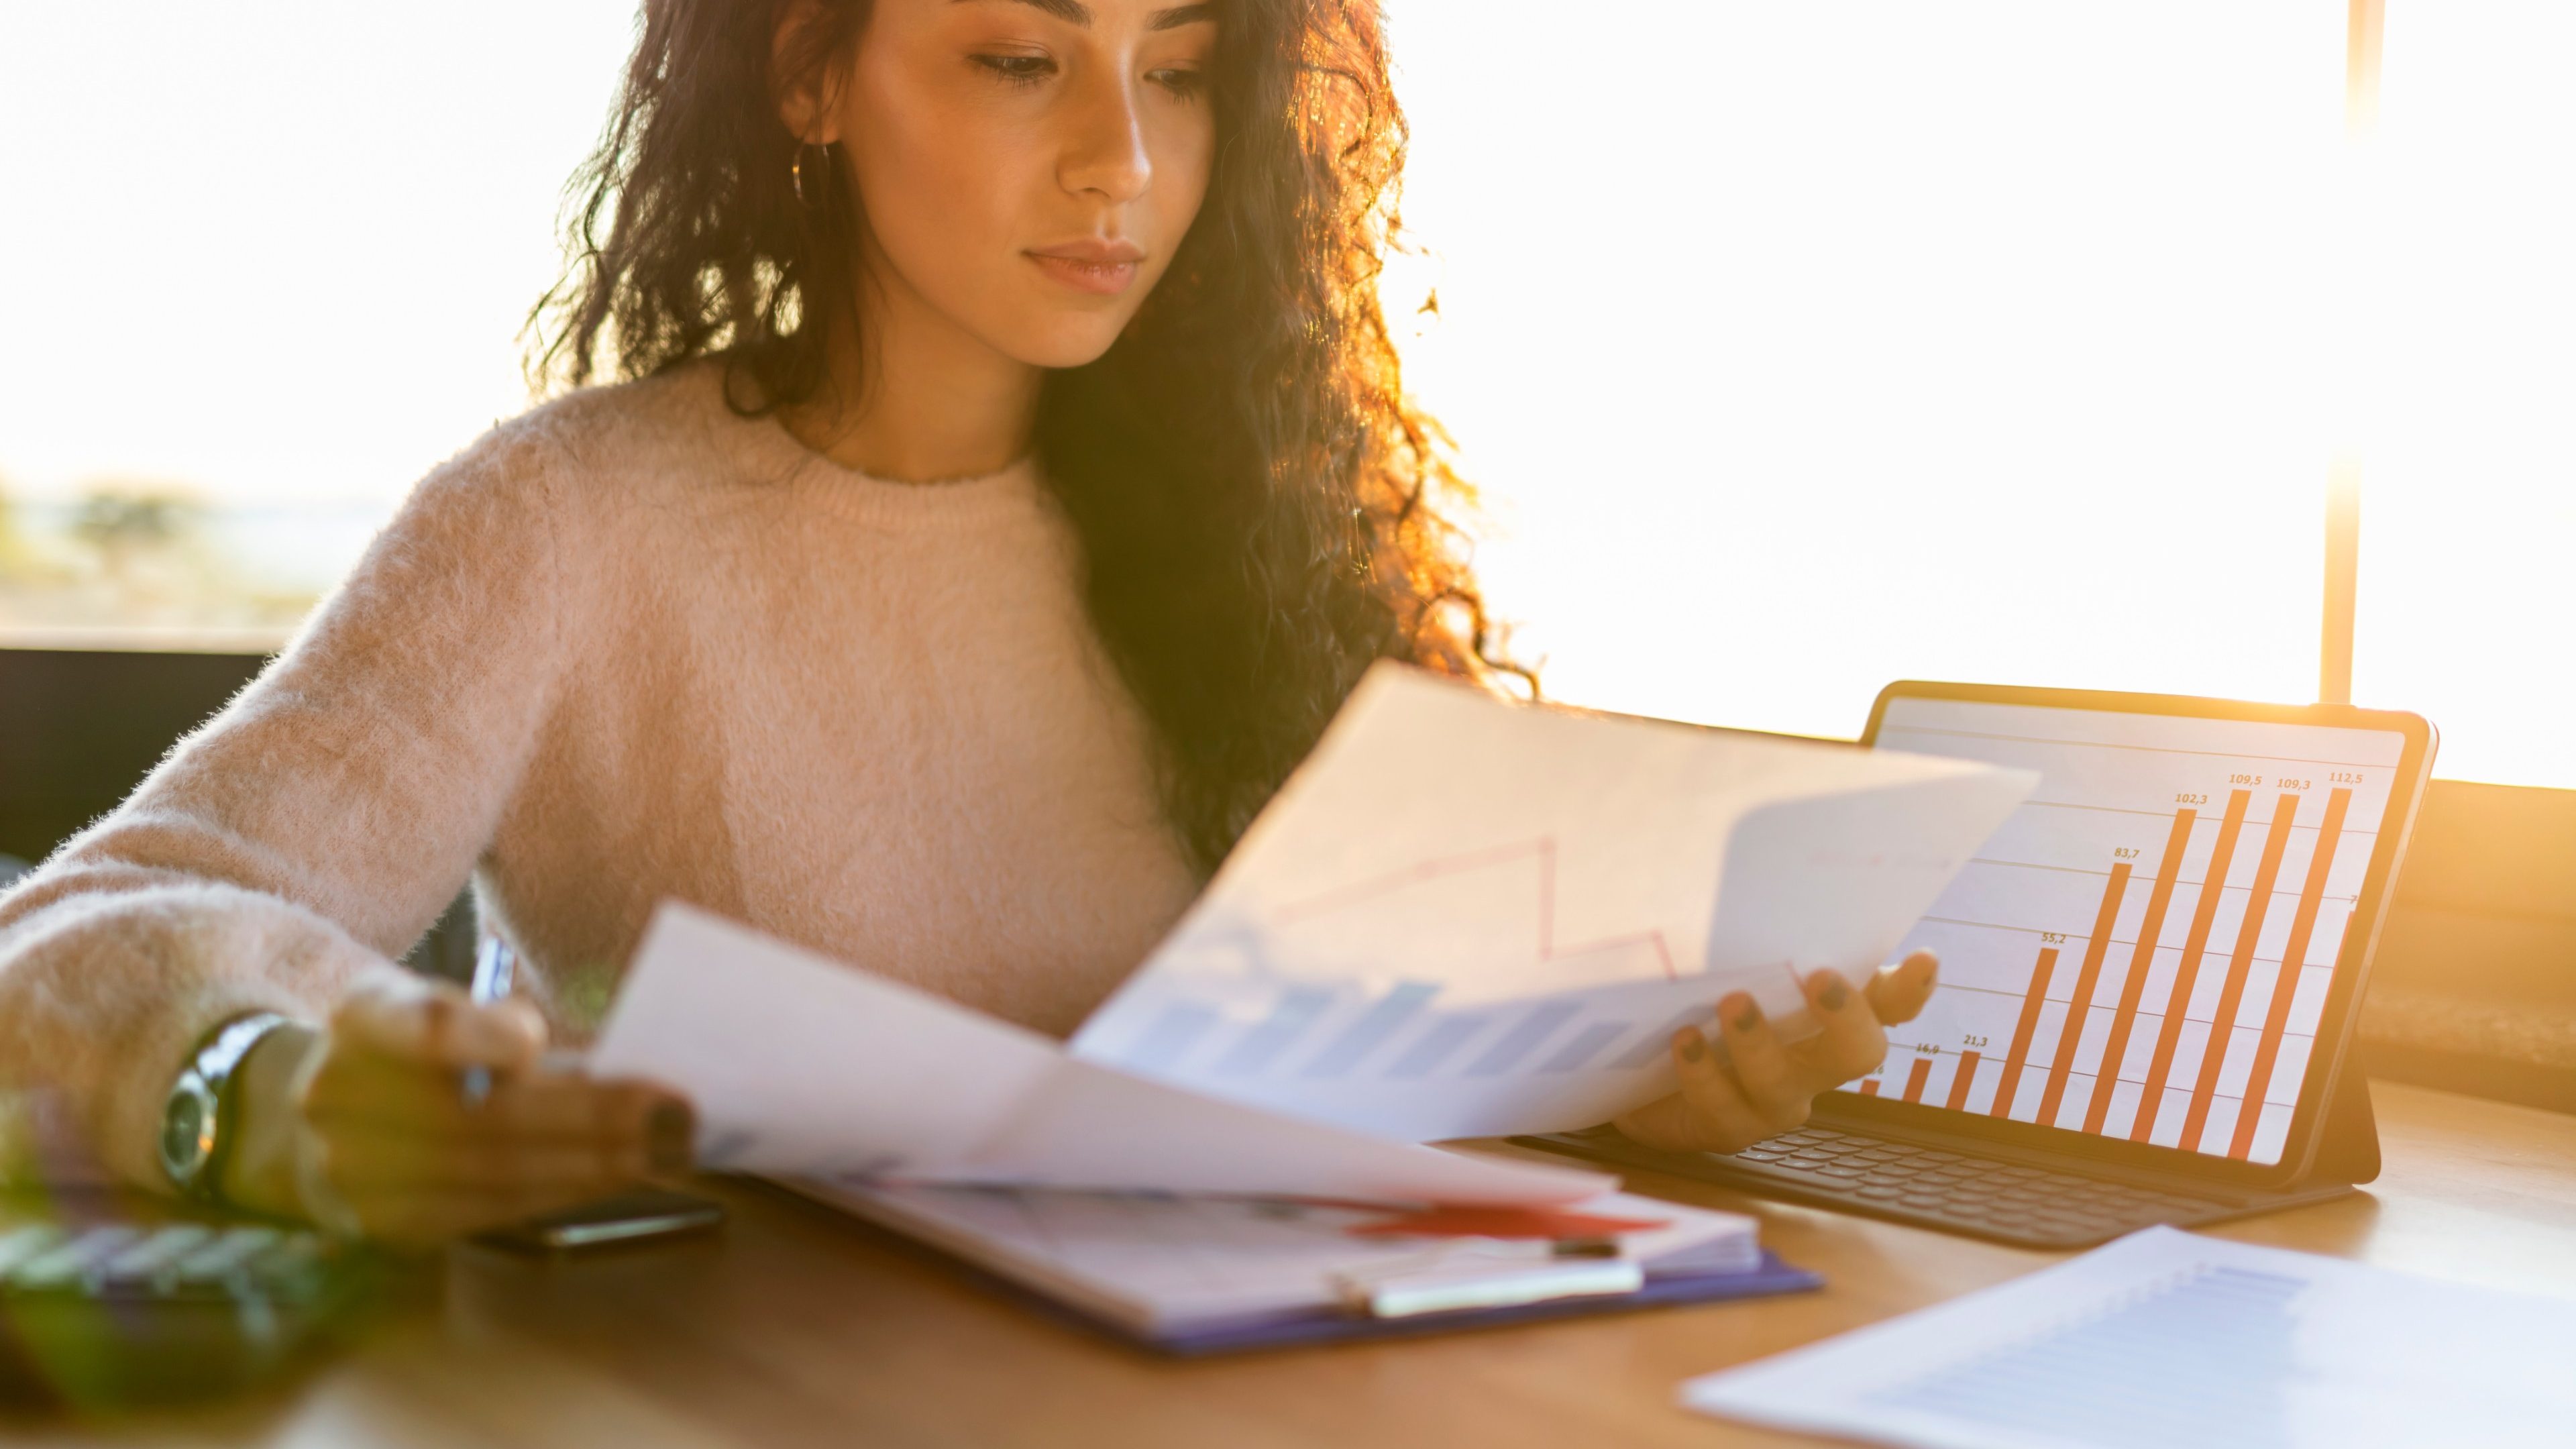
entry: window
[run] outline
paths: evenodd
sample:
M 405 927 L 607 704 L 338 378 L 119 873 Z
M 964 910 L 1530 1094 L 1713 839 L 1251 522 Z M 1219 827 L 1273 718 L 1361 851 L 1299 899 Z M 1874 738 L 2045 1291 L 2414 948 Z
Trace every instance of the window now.
M 2355 680 L 2360 700 L 2420 709 L 2445 727 L 2444 774 L 2576 786 L 2576 751 L 2552 748 L 2576 699 L 2554 659 L 2576 619 L 2561 560 L 2576 550 L 2575 98 L 2546 69 L 2576 46 L 2576 16 L 2547 0 L 2447 0 L 2390 16 L 2377 139 L 2346 138 L 2347 0 L 2180 0 L 2153 10 L 2021 0 L 1638 0 L 1610 15 L 1564 6 L 1385 0 L 1416 144 L 1406 211 L 1423 248 L 1387 278 L 1415 391 L 1448 421 L 1489 501 L 1488 588 L 1561 699 L 1749 726 L 1849 735 L 1879 684 L 1902 674 L 2306 699 L 2316 694 L 2326 480 L 2345 459 L 2364 490 Z M 222 626 L 276 638 L 349 561 L 413 479 L 523 402 L 514 333 L 553 270 L 555 196 L 600 123 L 635 20 L 631 0 L 524 6 L 485 0 L 404 12 L 303 3 L 221 8 L 157 1 L 0 12 L 0 172 L 21 223 L 0 234 L 19 345 L 0 354 L 0 634 Z
M 2354 295 L 2363 420 L 2357 431 L 2363 509 L 2354 685 L 2361 701 L 2419 707 L 2442 727 L 2441 774 L 2514 783 L 2576 786 L 2576 677 L 2567 664 L 2576 635 L 2576 98 L 2561 64 L 2576 48 L 2576 9 L 2539 0 L 2449 0 L 2391 8 L 2377 136 L 2366 161 Z
M 134 4 L 0 6 L 0 195 L 10 198 L 0 268 L 10 279 L 10 346 L 0 350 L 0 641 L 92 639 L 274 644 L 353 560 L 414 480 L 525 402 L 512 335 L 553 274 L 555 195 L 598 131 L 631 36 L 634 0 L 471 1 L 423 7 L 281 3 L 218 6 L 147 0 Z

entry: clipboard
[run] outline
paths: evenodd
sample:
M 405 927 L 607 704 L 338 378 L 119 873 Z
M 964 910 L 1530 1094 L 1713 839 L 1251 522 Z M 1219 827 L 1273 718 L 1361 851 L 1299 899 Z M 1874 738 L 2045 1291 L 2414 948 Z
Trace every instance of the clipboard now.
M 1186 1198 L 1170 1194 L 1094 1194 L 776 1179 L 775 1186 L 852 1216 L 932 1255 L 988 1290 L 1053 1319 L 1166 1357 L 1192 1358 L 1329 1343 L 1390 1339 L 1813 1290 L 1824 1280 L 1758 1247 L 1751 1219 L 1609 1193 L 1586 1208 L 1638 1219 L 1613 1238 L 1512 1244 L 1473 1234 L 1445 1242 L 1383 1232 L 1384 1205 L 1266 1199 Z

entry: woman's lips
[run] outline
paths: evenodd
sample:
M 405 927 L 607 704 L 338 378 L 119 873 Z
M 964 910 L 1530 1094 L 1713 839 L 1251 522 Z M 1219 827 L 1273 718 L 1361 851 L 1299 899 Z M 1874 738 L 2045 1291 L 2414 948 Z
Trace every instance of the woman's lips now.
M 1144 252 L 1131 243 L 1086 241 L 1030 250 L 1024 254 L 1048 276 L 1074 289 L 1099 295 L 1118 295 L 1133 284 Z

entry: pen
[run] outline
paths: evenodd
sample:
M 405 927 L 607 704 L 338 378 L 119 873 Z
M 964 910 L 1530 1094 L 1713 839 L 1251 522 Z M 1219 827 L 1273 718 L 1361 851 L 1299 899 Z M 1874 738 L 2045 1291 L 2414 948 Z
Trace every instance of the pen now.
M 489 1004 L 505 999 L 511 992 L 515 963 L 511 949 L 495 934 L 484 938 L 479 948 L 469 990 L 470 999 L 477 1004 Z M 463 1095 L 468 1106 L 478 1106 L 487 1098 L 492 1085 L 490 1069 L 478 1065 L 466 1069 L 463 1078 Z

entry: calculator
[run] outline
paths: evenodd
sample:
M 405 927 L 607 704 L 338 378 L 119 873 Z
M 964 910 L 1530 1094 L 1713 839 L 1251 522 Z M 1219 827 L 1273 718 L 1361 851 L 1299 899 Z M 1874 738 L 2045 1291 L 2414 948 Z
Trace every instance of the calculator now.
M 362 1249 L 307 1230 L 266 1224 L 100 1218 L 46 1219 L 0 1207 L 0 1403 L 92 1407 L 177 1400 L 225 1392 L 284 1367 L 359 1301 L 378 1274 L 379 1260 Z

